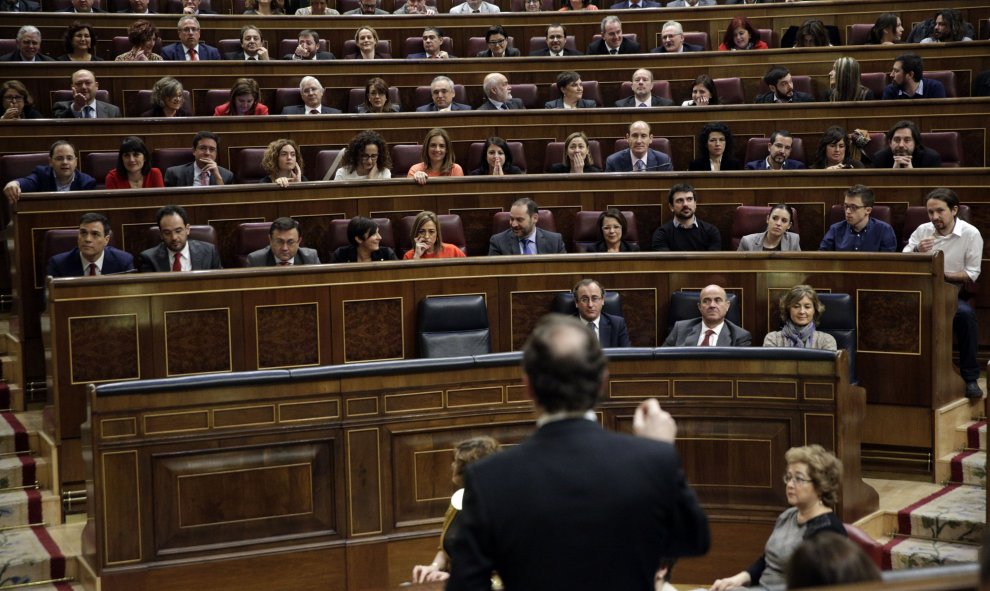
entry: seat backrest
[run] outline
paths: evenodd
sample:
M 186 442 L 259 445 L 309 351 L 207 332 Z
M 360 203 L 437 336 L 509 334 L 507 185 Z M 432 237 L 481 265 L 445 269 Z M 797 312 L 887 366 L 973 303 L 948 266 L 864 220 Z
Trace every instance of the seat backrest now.
M 841 293 L 818 293 L 818 297 L 824 306 L 825 310 L 816 329 L 829 334 L 835 338 L 838 350 L 845 349 L 848 355 L 849 363 L 850 383 L 856 383 L 856 356 L 857 344 L 856 327 L 857 323 L 855 302 L 851 294 Z
M 963 165 L 964 158 L 962 140 L 960 134 L 954 131 L 947 132 L 925 132 L 921 133 L 921 139 L 922 145 L 934 150 L 940 154 L 942 162 L 941 167 L 959 167 Z
M 422 146 L 418 144 L 394 144 L 389 148 L 391 149 L 392 163 L 391 173 L 393 178 L 402 178 L 406 176 L 410 168 L 421 161 Z
M 560 314 L 577 316 L 578 312 L 576 307 L 573 293 L 570 291 L 556 293 L 551 306 L 551 312 Z M 608 314 L 623 317 L 621 295 L 615 291 L 606 291 L 602 307 L 602 311 Z
M 155 149 L 152 154 L 152 165 L 160 169 L 164 173 L 170 167 L 187 164 L 194 161 L 195 157 L 190 147 L 183 148 L 163 148 Z
M 249 254 L 270 244 L 269 235 L 271 223 L 267 222 L 249 222 L 239 224 L 235 239 L 235 259 L 238 267 L 247 267 L 247 258 Z
M 769 137 L 751 137 L 747 142 L 745 157 L 745 162 L 749 162 L 755 160 L 765 159 L 769 154 L 769 146 L 770 142 Z M 805 162 L 805 154 L 802 139 L 798 137 L 792 137 L 792 150 L 789 158 L 798 161 Z
M 770 49 L 776 48 L 779 46 L 778 35 L 776 31 L 772 29 L 757 29 L 760 39 L 766 43 Z
M 128 117 L 136 117 L 147 111 L 151 110 L 152 106 L 152 90 L 143 89 L 128 95 L 134 98 L 130 102 L 125 100 L 124 111 L 124 115 Z M 183 90 L 182 94 L 184 98 L 184 106 L 192 113 L 192 104 L 190 92 L 187 90 Z
M 268 174 L 262 166 L 262 161 L 266 148 L 254 147 L 256 148 L 246 148 L 236 149 L 233 158 L 233 166 L 235 175 L 240 183 L 246 184 L 257 183 Z
M 8 53 L 11 53 L 17 49 L 16 39 L 0 39 L 0 55 L 4 55 Z
M 886 82 L 887 73 L 879 72 L 863 72 L 860 76 L 861 84 L 867 88 L 872 92 L 874 99 L 878 100 L 882 98 Z
M 484 142 L 474 142 L 470 144 L 468 151 L 467 163 L 464 167 L 466 171 L 472 170 L 480 165 L 483 157 Z M 524 146 L 521 142 L 507 142 L 511 153 L 514 165 L 517 166 L 525 173 L 527 170 Z
M 278 55 L 273 57 L 273 59 L 280 59 L 284 56 L 294 53 L 298 44 L 298 38 L 293 39 L 282 39 L 279 44 Z M 321 38 L 319 42 L 319 47 L 318 51 L 324 52 L 328 51 L 326 39 Z
M 527 84 L 511 84 L 510 87 L 513 98 L 521 99 L 525 107 L 528 109 L 540 108 L 538 88 L 536 84 Z
M 582 80 L 583 92 L 582 99 L 594 100 L 598 107 L 604 106 L 600 91 L 598 81 L 594 81 Z M 554 100 L 561 97 L 561 92 L 555 83 L 550 86 L 550 99 Z
M 423 297 L 419 304 L 417 318 L 417 345 L 420 358 L 451 357 L 486 354 L 491 352 L 490 333 L 487 309 L 483 293 L 469 295 Z
M 863 45 L 868 44 L 870 32 L 873 27 L 873 23 L 854 23 L 856 24 L 847 25 L 846 34 L 846 45 Z
M 458 214 L 439 214 L 440 230 L 444 243 L 456 245 L 463 253 L 467 251 L 466 239 L 462 219 Z M 415 216 L 404 216 L 399 221 L 396 237 L 396 254 L 401 258 L 406 252 L 412 248 L 411 233 L 415 220 Z
M 751 234 L 764 232 L 767 228 L 767 219 L 771 210 L 771 206 L 738 206 L 734 213 L 732 225 L 732 229 L 731 246 L 732 250 L 738 249 L 742 237 Z M 795 233 L 799 233 L 798 222 L 798 218 L 792 215 L 792 225 L 789 231 Z
M 54 90 L 51 95 L 53 104 L 56 102 L 72 101 L 74 92 L 71 90 Z M 104 102 L 109 102 L 109 91 L 100 89 L 96 93 L 96 100 Z
M 404 40 L 403 45 L 403 56 L 406 57 L 412 54 L 420 53 L 424 53 L 423 42 L 421 35 L 416 37 L 409 37 Z M 453 46 L 452 40 L 449 36 L 444 36 L 442 42 L 441 49 L 451 55 Z
M 741 79 L 737 77 L 721 78 L 714 79 L 714 81 L 720 104 L 746 104 L 745 94 Z
M 431 88 L 430 86 L 418 86 L 414 91 L 414 106 L 417 107 L 433 103 Z M 454 84 L 454 102 L 462 103 L 466 103 L 466 93 L 463 84 Z
M 556 227 L 554 217 L 552 211 L 545 209 L 539 209 L 538 214 L 537 227 L 547 231 L 556 232 Z M 510 228 L 510 212 L 506 211 L 504 212 L 496 212 L 493 217 L 492 234 L 497 234 Z
M 488 46 L 485 37 L 469 37 L 467 45 L 466 56 L 464 57 L 474 57 L 479 53 L 488 49 Z M 514 37 L 510 36 L 509 35 L 508 40 L 507 48 L 514 48 Z
M 42 249 L 42 269 L 46 268 L 51 257 L 71 250 L 77 246 L 78 242 L 77 238 L 79 234 L 79 228 L 62 228 L 60 229 L 52 229 L 45 232 Z
M 540 50 L 549 48 L 548 47 L 545 36 L 540 36 L 536 37 L 531 37 L 529 43 L 529 52 L 531 53 Z M 576 51 L 577 47 L 575 41 L 575 37 L 572 35 L 566 35 L 565 40 L 564 47 Z M 545 11 L 551 11 L 555 8 L 544 8 Z M 522 0 L 513 0 L 513 2 L 519 1 L 521 4 Z M 546 5 L 548 0 L 544 0 L 544 5 Z M 553 1 L 549 0 L 550 4 L 553 5 Z
M 922 78 L 928 78 L 936 80 L 942 84 L 945 90 L 946 98 L 957 98 L 956 85 L 956 76 L 954 71 L 949 70 L 947 71 L 925 71 Z
M 241 43 L 239 39 L 220 39 L 217 44 L 218 49 L 222 57 L 226 53 L 233 53 L 241 50 Z M 276 59 L 281 58 L 279 55 Z
M 27 176 L 38 166 L 44 166 L 49 164 L 50 160 L 49 154 L 45 152 L 39 152 L 37 153 L 7 154 L 0 157 L 0 180 L 4 186 L 10 181 Z
M 329 236 L 329 251 L 328 255 L 333 253 L 338 247 L 350 245 L 347 238 L 347 227 L 350 221 L 349 219 L 334 219 L 330 221 Z M 382 236 L 381 245 L 395 249 L 396 245 L 391 220 L 387 218 L 372 218 L 377 225 L 381 236 Z
M 354 59 L 358 57 L 360 53 L 356 42 L 352 39 L 348 39 L 344 41 L 342 53 L 342 59 Z M 385 58 L 391 58 L 391 47 L 390 40 L 385 39 L 377 41 L 375 52 Z
M 84 155 L 83 171 L 93 177 L 96 181 L 98 190 L 104 188 L 106 175 L 117 166 L 118 152 L 91 152 Z
M 702 316 L 698 307 L 700 295 L 700 291 L 679 291 L 672 293 L 668 311 L 667 326 L 668 334 L 677 321 L 693 319 Z M 742 327 L 741 312 L 737 296 L 733 293 L 727 291 L 727 299 L 730 305 L 725 319 Z
M 813 82 L 811 76 L 801 75 L 794 75 L 792 78 L 794 90 L 816 96 Z
M 711 49 L 708 33 L 699 31 L 685 31 L 683 42 L 688 44 L 701 46 L 706 51 Z
M 332 149 L 328 150 L 322 150 L 318 152 L 315 159 L 313 180 L 318 181 L 323 179 L 330 167 L 341 151 L 341 149 Z M 343 160 L 342 159 L 341 166 L 344 165 Z
M 652 95 L 672 100 L 669 81 L 663 80 L 655 80 L 653 83 Z M 618 97 L 620 99 L 626 98 L 632 96 L 633 94 L 631 81 L 624 81 L 620 86 Z
M 670 142 L 668 138 L 658 137 L 654 137 L 651 142 L 650 147 L 665 154 L 669 157 L 672 157 L 672 154 Z M 619 152 L 629 148 L 629 141 L 625 138 L 618 138 L 614 145 L 614 152 Z
M 228 102 L 230 97 L 230 91 L 223 89 L 210 89 L 206 91 L 206 95 L 202 106 L 197 105 L 197 115 L 212 116 L 216 108 Z
M 871 213 L 871 217 L 885 222 L 889 224 L 892 223 L 890 207 L 885 205 L 873 205 Z M 845 219 L 844 205 L 838 204 L 832 206 L 829 212 L 829 217 L 828 224 L 831 225 L 836 223 Z
M 564 142 L 551 142 L 547 144 L 543 168 L 544 172 L 549 171 L 552 165 L 563 162 L 564 148 Z M 600 144 L 598 140 L 590 139 L 588 146 L 594 165 L 600 169 L 604 170 L 603 162 Z
M 573 252 L 588 252 L 601 238 L 601 234 L 598 219 L 602 211 L 580 211 L 576 213 L 573 235 Z M 634 211 L 621 211 L 627 223 L 627 228 L 622 240 L 639 245 L 638 231 Z
M 365 99 L 365 88 L 350 88 L 348 95 L 348 112 L 357 112 L 357 107 L 363 103 Z M 393 86 L 389 86 L 388 93 L 390 100 L 393 104 L 401 104 L 398 88 Z

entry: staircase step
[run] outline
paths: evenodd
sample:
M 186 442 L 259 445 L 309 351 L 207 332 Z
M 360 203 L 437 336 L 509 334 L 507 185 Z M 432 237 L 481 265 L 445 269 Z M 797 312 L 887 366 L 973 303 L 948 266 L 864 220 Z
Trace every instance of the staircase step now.
M 914 538 L 898 538 L 892 539 L 884 548 L 884 569 L 903 569 L 977 562 L 980 546 Z
M 987 451 L 987 424 L 986 420 L 973 420 L 960 424 L 955 428 L 954 441 L 952 449 L 956 450 L 969 449 Z
M 0 492 L 0 528 L 8 528 L 47 523 L 51 524 L 58 523 L 60 516 L 59 496 L 49 490 L 40 490 L 32 488 Z
M 943 474 L 947 480 L 953 483 L 959 483 L 986 488 L 986 451 L 967 450 L 945 456 L 939 459 L 939 463 L 948 466 L 948 472 L 939 469 L 939 474 Z
M 66 575 L 66 559 L 58 545 L 43 527 L 33 527 L 0 531 L 0 571 L 5 579 L 0 584 L 0 589 L 10 586 L 64 579 Z M 54 586 L 52 588 L 61 591 L 65 589 Z
M 20 454 L 20 455 L 0 457 L 0 490 L 37 485 L 38 464 L 43 463 L 43 470 L 47 465 L 47 460 L 37 458 L 29 454 Z
M 943 541 L 981 543 L 986 521 L 986 491 L 980 487 L 957 484 L 951 484 L 937 492 L 906 507 L 898 512 L 898 530 L 901 535 Z

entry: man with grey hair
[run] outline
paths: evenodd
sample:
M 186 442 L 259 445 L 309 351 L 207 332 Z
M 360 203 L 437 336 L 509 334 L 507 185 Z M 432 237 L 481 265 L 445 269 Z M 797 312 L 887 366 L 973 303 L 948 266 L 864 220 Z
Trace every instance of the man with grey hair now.
M 400 7 L 393 12 L 393 14 L 434 15 L 439 14 L 436 8 L 427 4 L 427 0 L 407 0 Z
M 319 35 L 315 30 L 307 29 L 299 32 L 297 36 L 297 46 L 295 50 L 292 54 L 287 54 L 281 59 L 288 60 L 332 60 L 336 59 L 334 53 L 327 51 L 320 51 L 320 40 Z
M 525 109 L 522 100 L 511 96 L 511 88 L 506 77 L 499 73 L 490 73 L 485 78 L 483 82 L 483 88 L 486 98 L 484 102 L 477 110 L 508 110 Z
M 162 48 L 162 56 L 165 60 L 174 61 L 189 61 L 218 60 L 222 59 L 218 49 L 200 41 L 201 33 L 200 21 L 193 15 L 183 15 L 177 23 L 177 30 L 179 38 L 179 42 L 168 45 Z
M 341 113 L 339 109 L 332 108 L 322 104 L 325 89 L 318 79 L 312 76 L 304 76 L 301 81 L 299 88 L 304 104 L 302 105 L 290 105 L 282 108 L 281 115 L 304 115 L 337 114 Z
M 714 6 L 717 4 L 715 0 L 673 0 L 667 4 L 667 7 L 680 8 L 687 8 L 703 6 Z
M 456 111 L 467 110 L 471 110 L 470 106 L 465 104 L 454 102 L 455 89 L 453 81 L 447 76 L 440 75 L 435 77 L 431 83 L 431 90 L 432 102 L 428 104 L 417 107 L 416 111 L 421 112 Z
M 449 12 L 451 14 L 461 14 L 484 13 L 491 14 L 500 13 L 500 9 L 498 5 L 482 0 L 466 0 L 463 2 L 453 7 Z
M 661 45 L 651 51 L 651 53 L 673 53 L 703 51 L 704 47 L 697 45 L 684 43 L 684 34 L 682 26 L 678 21 L 668 21 L 663 26 L 661 32 Z M 715 4 L 714 0 L 698 0 L 702 2 L 710 1 L 712 6 Z
M 37 27 L 30 25 L 24 25 L 18 31 L 16 37 L 16 50 L 10 53 L 0 56 L 0 61 L 23 62 L 46 61 L 54 61 L 52 57 L 39 53 L 41 45 L 41 32 Z
M 637 41 L 623 37 L 621 20 L 615 16 L 607 16 L 601 22 L 601 37 L 588 45 L 586 55 L 623 55 L 640 53 L 640 47 Z
M 0 0 L 0 12 L 39 12 L 41 9 L 40 3 L 32 0 Z

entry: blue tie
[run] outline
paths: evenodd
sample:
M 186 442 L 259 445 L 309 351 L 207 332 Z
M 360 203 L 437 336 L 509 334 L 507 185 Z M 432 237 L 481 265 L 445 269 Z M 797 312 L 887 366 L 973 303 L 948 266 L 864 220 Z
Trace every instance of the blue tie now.
M 91 106 L 86 105 L 83 110 L 84 114 L 84 118 L 95 118 L 95 109 Z
M 521 239 L 520 241 L 522 254 L 530 255 L 535 254 L 534 241 L 530 239 Z

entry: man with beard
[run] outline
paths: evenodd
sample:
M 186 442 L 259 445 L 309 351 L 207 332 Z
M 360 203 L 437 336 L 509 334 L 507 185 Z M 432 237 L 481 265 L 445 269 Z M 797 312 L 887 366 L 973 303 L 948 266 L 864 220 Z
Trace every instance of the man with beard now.
M 792 103 L 815 102 L 815 98 L 809 94 L 795 90 L 791 74 L 785 66 L 772 66 L 763 77 L 763 82 L 769 87 L 770 91 L 757 97 L 755 103 L 759 104 L 778 103 Z
M 536 226 L 538 219 L 538 204 L 530 198 L 521 198 L 512 203 L 510 210 L 510 228 L 491 237 L 489 255 L 534 254 L 559 254 L 567 253 L 560 233 L 546 231 Z
M 784 130 L 778 130 L 771 135 L 768 150 L 769 154 L 768 157 L 762 160 L 757 160 L 747 163 L 745 167 L 746 170 L 786 170 L 805 169 L 806 167 L 803 162 L 789 158 L 792 149 L 793 139 L 788 131 Z
M 857 184 L 848 189 L 844 197 L 845 220 L 832 224 L 820 244 L 820 251 L 873 252 L 896 252 L 897 243 L 893 229 L 888 223 L 870 217 L 875 203 L 875 196 L 871 189 L 865 185 Z
M 926 204 L 930 222 L 919 226 L 912 234 L 903 252 L 931 253 L 941 251 L 944 256 L 944 278 L 948 282 L 960 285 L 976 281 L 980 275 L 983 240 L 979 231 L 966 221 L 959 218 L 959 198 L 951 189 L 937 188 L 928 194 Z M 956 312 L 953 321 L 953 332 L 959 347 L 960 359 L 960 373 L 966 383 L 965 397 L 975 399 L 981 398 L 984 394 L 977 383 L 980 373 L 980 366 L 977 360 L 978 338 L 978 329 L 976 313 L 970 304 L 963 298 L 969 296 L 969 292 L 960 289 Z
M 923 62 L 921 57 L 910 52 L 897 57 L 891 69 L 890 76 L 892 83 L 886 86 L 882 96 L 882 100 L 905 99 L 923 99 L 946 98 L 945 87 L 937 80 L 923 78 Z
M 569 48 L 565 46 L 567 39 L 565 27 L 559 24 L 552 24 L 547 27 L 546 36 L 546 47 L 530 52 L 529 56 L 535 56 L 558 57 L 584 55 L 581 51 Z
M 506 77 L 499 73 L 490 73 L 484 78 L 483 87 L 486 97 L 485 101 L 477 110 L 513 110 L 526 109 L 521 99 L 511 97 L 511 87 Z
M 674 219 L 659 227 L 652 236 L 652 251 L 722 251 L 721 235 L 717 227 L 697 218 L 696 213 L 697 202 L 693 185 L 683 183 L 672 186 L 668 193 L 668 204 Z
M 671 100 L 666 98 L 657 96 L 652 94 L 654 81 L 652 72 L 644 67 L 635 71 L 632 77 L 631 84 L 633 96 L 625 98 L 615 102 L 615 107 L 647 107 L 670 106 L 673 104 Z
M 140 270 L 144 272 L 181 272 L 222 268 L 219 253 L 214 245 L 207 242 L 189 239 L 190 226 L 186 212 L 181 206 L 168 205 L 161 208 L 156 214 L 157 224 L 162 240 L 160 244 L 140 253 Z
M 943 9 L 936 13 L 931 36 L 921 40 L 921 43 L 941 43 L 946 42 L 973 41 L 966 33 L 966 24 L 960 12 L 954 9 Z
M 935 150 L 922 146 L 919 129 L 910 120 L 902 120 L 895 124 L 886 134 L 888 142 L 888 147 L 876 153 L 873 160 L 873 168 L 937 168 L 941 166 L 941 156 Z

